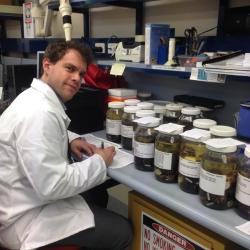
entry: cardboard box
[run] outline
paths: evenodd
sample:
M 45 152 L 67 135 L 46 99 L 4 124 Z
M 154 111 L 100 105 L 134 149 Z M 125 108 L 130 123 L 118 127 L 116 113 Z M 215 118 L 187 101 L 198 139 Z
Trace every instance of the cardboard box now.
M 24 38 L 35 38 L 35 33 L 34 18 L 32 18 L 31 14 L 32 2 L 28 2 L 23 4 L 23 20 L 24 34 Z

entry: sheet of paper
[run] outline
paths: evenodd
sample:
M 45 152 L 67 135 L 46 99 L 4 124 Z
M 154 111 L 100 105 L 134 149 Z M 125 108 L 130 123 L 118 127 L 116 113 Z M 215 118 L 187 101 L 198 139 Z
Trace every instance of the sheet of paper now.
M 194 128 L 195 129 L 188 130 L 181 134 L 183 136 L 195 139 L 199 139 L 203 137 L 209 137 L 210 133 L 210 132 L 205 130 Z
M 134 156 L 131 154 L 120 150 L 121 146 L 120 144 L 114 143 L 101 138 L 95 136 L 91 134 L 86 134 L 81 137 L 85 138 L 89 143 L 91 143 L 99 147 L 101 146 L 101 142 L 104 142 L 104 147 L 113 146 L 114 146 L 116 150 L 116 154 L 111 165 L 110 164 L 109 168 L 121 168 L 126 166 L 134 162 Z M 87 158 L 87 156 L 83 154 L 84 158 Z
M 101 147 L 102 142 L 104 142 L 104 147 L 113 146 L 114 146 L 116 150 L 122 148 L 120 144 L 114 143 L 109 141 L 105 139 L 100 138 L 91 134 L 85 134 L 81 136 L 86 139 L 89 143 L 93 144 L 98 147 Z
M 0 100 L 4 99 L 2 98 L 3 96 L 3 87 L 0 87 Z
M 216 148 L 220 149 L 228 147 L 244 145 L 245 143 L 238 140 L 236 140 L 232 138 L 220 138 L 216 139 L 216 138 L 214 139 L 210 139 L 205 142 L 208 145 L 214 148 Z
M 111 68 L 110 74 L 112 75 L 121 76 L 122 76 L 126 66 L 126 64 L 118 63 L 114 63 Z
M 185 126 L 183 125 L 181 125 L 173 123 L 166 123 L 168 124 L 163 124 L 156 128 L 154 129 L 160 132 L 171 133 L 172 133 L 181 129 Z
M 250 235 L 250 221 L 247 222 L 241 225 L 235 227 L 237 228 L 237 229 L 248 235 Z
M 118 149 L 117 151 L 116 149 L 116 154 L 111 165 L 110 164 L 109 168 L 121 168 L 127 166 L 132 163 L 134 162 L 134 156 L 131 154 Z

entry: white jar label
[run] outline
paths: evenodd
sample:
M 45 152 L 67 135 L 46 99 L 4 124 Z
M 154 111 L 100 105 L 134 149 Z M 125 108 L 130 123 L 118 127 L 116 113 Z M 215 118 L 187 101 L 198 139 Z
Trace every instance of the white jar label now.
M 121 135 L 121 120 L 114 120 L 106 119 L 106 133 L 112 135 Z
M 200 174 L 201 163 L 199 162 L 192 161 L 184 159 L 181 156 L 179 159 L 179 173 L 187 177 L 195 178 L 199 178 Z
M 121 136 L 128 138 L 133 138 L 133 126 L 121 125 Z
M 159 168 L 167 170 L 171 170 L 172 160 L 173 153 L 163 152 L 157 149 L 155 149 L 154 160 L 154 165 Z
M 134 155 L 141 158 L 154 158 L 154 143 L 142 143 L 135 140 L 134 141 Z
M 240 202 L 245 205 L 250 206 L 250 179 L 238 173 L 237 181 L 236 192 L 236 199 Z
M 202 190 L 211 194 L 223 196 L 225 194 L 226 186 L 226 175 L 221 175 L 212 173 L 207 171 L 203 169 L 201 169 L 200 174 L 200 178 L 199 185 Z

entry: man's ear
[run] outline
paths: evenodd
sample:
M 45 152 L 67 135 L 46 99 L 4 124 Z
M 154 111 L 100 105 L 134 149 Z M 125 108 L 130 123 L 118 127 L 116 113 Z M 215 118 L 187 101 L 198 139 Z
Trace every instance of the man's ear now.
M 44 58 L 42 63 L 43 67 L 43 71 L 44 73 L 48 73 L 49 70 L 52 64 L 48 58 Z

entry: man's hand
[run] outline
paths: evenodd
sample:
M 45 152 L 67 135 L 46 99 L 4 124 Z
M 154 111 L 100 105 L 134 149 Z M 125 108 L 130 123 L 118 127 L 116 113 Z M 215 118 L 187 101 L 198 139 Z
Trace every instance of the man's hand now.
M 82 154 L 84 153 L 90 156 L 91 156 L 95 153 L 96 147 L 95 145 L 89 143 L 83 139 L 79 138 L 77 138 L 72 141 L 71 140 L 70 146 L 71 152 L 80 160 L 84 159 L 83 158 Z
M 105 162 L 107 167 L 111 164 L 116 153 L 115 148 L 112 146 L 108 147 L 107 147 L 103 149 L 99 148 L 97 148 L 95 149 L 95 153 L 100 155 L 103 159 Z

